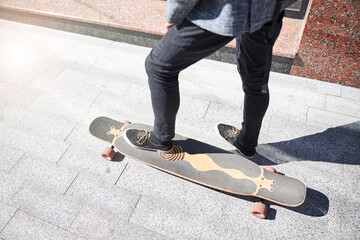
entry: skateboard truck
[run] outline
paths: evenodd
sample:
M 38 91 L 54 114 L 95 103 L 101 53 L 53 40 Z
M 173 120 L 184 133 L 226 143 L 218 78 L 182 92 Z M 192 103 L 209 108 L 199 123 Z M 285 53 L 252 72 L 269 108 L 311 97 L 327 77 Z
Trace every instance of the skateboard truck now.
M 264 200 L 260 198 L 260 200 L 259 201 L 254 203 L 253 206 L 252 210 L 251 212 L 253 216 L 263 219 L 265 218 L 268 210 L 268 206 L 264 203 Z M 276 173 L 276 169 L 272 167 L 268 166 L 269 167 L 264 167 L 264 169 L 270 172 Z
M 107 132 L 107 135 L 114 135 L 114 136 L 111 147 L 106 147 L 103 151 L 101 155 L 104 159 L 111 161 L 114 157 L 116 153 L 114 150 L 114 144 L 117 139 L 123 135 L 123 130 L 125 126 L 131 124 L 131 122 L 127 120 L 124 120 L 125 125 L 120 129 L 116 129 L 113 125 L 110 130 L 110 131 Z

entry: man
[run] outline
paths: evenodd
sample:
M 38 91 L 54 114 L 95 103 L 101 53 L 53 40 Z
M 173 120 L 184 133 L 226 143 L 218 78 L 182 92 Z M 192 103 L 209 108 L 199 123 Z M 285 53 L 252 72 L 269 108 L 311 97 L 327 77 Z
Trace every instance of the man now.
M 268 106 L 269 100 L 268 81 L 272 57 L 272 48 L 280 32 L 285 7 L 297 0 L 177 0 L 167 0 L 167 33 L 153 49 L 146 59 L 145 65 L 148 76 L 152 103 L 155 118 L 153 131 L 149 132 L 139 129 L 129 129 L 124 134 L 126 141 L 135 147 L 153 151 L 171 151 L 173 147 L 172 140 L 175 134 L 175 121 L 180 102 L 178 79 L 180 71 L 215 52 L 227 44 L 235 37 L 237 41 L 236 47 L 237 63 L 239 73 L 243 82 L 243 89 L 245 94 L 242 127 L 240 131 L 229 126 L 220 124 L 218 126 L 219 133 L 239 150 L 239 153 L 248 158 L 255 157 L 257 143 L 262 121 Z

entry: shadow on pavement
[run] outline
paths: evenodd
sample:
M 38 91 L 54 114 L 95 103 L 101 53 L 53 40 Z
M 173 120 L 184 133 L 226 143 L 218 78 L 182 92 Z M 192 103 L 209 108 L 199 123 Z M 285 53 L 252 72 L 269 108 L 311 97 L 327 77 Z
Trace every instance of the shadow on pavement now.
M 358 165 L 360 164 L 359 158 L 360 146 L 360 121 L 334 128 L 330 128 L 323 132 L 298 138 L 291 140 L 273 143 L 259 145 L 257 149 L 258 155 L 252 160 L 259 165 L 274 165 L 292 162 L 309 161 L 335 163 L 339 164 Z M 310 216 L 317 217 L 325 216 L 327 214 L 329 207 L 329 200 L 327 196 L 320 192 L 311 188 L 307 188 L 307 196 L 305 201 L 301 206 L 293 208 L 287 207 L 283 207 L 293 211 Z M 269 212 L 269 218 L 271 219 L 276 217 Z
M 303 204 L 298 207 L 288 207 L 278 204 L 265 200 L 264 201 L 266 205 L 270 206 L 266 219 L 269 220 L 274 220 L 276 217 L 276 210 L 270 207 L 273 205 L 280 206 L 289 210 L 305 215 L 315 217 L 321 217 L 326 215 L 328 211 L 329 207 L 329 200 L 326 195 L 316 190 L 307 187 L 307 195 L 305 200 Z M 259 201 L 259 198 L 254 197 L 250 196 L 245 196 L 237 195 L 218 190 L 214 190 L 231 196 L 239 199 L 248 201 L 255 202 Z
M 311 161 L 335 163 L 353 165 L 359 165 L 360 163 L 359 159 L 360 147 L 360 121 L 350 124 L 328 129 L 326 131 L 286 141 L 264 144 L 259 145 L 257 149 L 259 154 L 257 156 L 253 161 L 260 165 L 266 165 L 281 164 L 296 161 Z

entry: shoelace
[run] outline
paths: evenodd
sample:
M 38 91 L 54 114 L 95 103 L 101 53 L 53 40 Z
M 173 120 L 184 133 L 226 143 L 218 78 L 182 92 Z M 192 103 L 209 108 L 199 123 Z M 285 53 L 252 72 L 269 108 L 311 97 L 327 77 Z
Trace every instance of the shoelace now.
M 233 127 L 232 128 L 231 130 L 228 130 L 228 134 L 225 136 L 225 140 L 226 139 L 230 137 L 234 137 L 239 136 L 237 135 L 241 132 L 239 130 Z
M 150 136 L 150 132 L 145 130 L 140 130 L 142 131 L 139 131 L 137 136 L 138 140 L 137 142 L 139 145 L 143 145 L 148 140 Z

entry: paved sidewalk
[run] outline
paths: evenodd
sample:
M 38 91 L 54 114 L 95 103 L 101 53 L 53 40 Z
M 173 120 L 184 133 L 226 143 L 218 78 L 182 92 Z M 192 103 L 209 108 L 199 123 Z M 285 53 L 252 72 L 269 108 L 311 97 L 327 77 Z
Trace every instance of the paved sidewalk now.
M 275 73 L 270 74 L 271 103 L 263 124 L 257 158 L 253 160 L 259 164 L 275 166 L 278 171 L 301 180 L 308 185 L 308 197 L 302 206 L 293 209 L 272 204 L 267 219 L 263 220 L 251 216 L 252 201 L 247 198 L 230 196 L 175 177 L 128 159 L 111 162 L 102 159 L 99 154 L 106 144 L 91 137 L 87 128 L 93 118 L 103 115 L 118 119 L 151 124 L 153 119 L 144 65 L 144 60 L 150 49 L 122 43 L 0 20 L 0 239 L 212 239 L 360 239 L 359 189 L 360 131 L 360 90 L 324 82 Z M 234 65 L 207 60 L 203 60 L 182 73 L 180 83 L 182 98 L 177 124 L 177 132 L 229 150 L 233 149 L 219 138 L 214 130 L 217 123 L 222 122 L 240 126 L 242 99 L 241 83 Z

